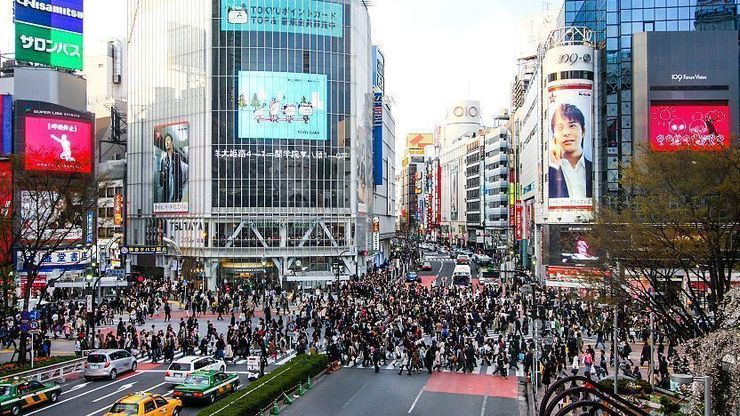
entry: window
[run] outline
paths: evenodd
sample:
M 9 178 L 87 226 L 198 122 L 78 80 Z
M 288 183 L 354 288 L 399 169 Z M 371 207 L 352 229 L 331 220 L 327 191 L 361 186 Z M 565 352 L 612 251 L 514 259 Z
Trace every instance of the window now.
M 144 413 L 148 413 L 154 411 L 156 407 L 155 404 L 156 403 L 152 400 L 148 400 L 144 402 Z
M 157 396 L 154 398 L 155 404 L 156 402 L 157 407 L 164 407 L 167 405 L 167 401 L 163 398 L 161 396 Z

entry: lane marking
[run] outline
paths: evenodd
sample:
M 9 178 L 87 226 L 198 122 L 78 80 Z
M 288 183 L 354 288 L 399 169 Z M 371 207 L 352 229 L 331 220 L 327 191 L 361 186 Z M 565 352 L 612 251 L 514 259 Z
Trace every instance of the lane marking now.
M 138 382 L 134 381 L 133 383 L 129 383 L 119 386 L 119 388 L 115 391 L 92 401 L 93 403 L 98 402 L 109 397 L 119 393 L 123 391 L 124 390 L 130 389 L 132 386 Z
M 112 407 L 115 402 L 114 402 L 102 408 L 92 412 L 84 416 L 92 416 Z M 159 384 L 158 384 L 149 388 L 149 389 L 142 391 L 144 392 L 148 392 L 167 383 L 168 382 L 164 382 Z M 166 395 L 162 395 L 164 396 L 168 395 L 172 393 L 172 391 L 169 391 Z M 118 391 L 111 394 L 111 395 L 120 392 Z
M 368 384 L 370 382 L 366 382 L 342 407 L 342 409 L 346 408 L 359 394 Z
M 52 404 L 41 409 L 25 414 L 27 416 L 31 416 L 38 413 L 42 412 L 66 402 L 73 400 L 104 388 L 107 388 L 114 384 L 121 382 L 144 373 L 136 372 L 129 376 L 123 377 L 118 380 L 84 392 L 76 396 L 72 397 L 66 399 Z
M 488 396 L 484 396 L 483 402 L 481 410 L 480 416 L 484 416 L 486 408 L 487 400 Z
M 411 407 L 408 412 L 408 414 L 411 414 L 421 396 L 424 390 L 424 388 L 422 387 L 415 399 Z

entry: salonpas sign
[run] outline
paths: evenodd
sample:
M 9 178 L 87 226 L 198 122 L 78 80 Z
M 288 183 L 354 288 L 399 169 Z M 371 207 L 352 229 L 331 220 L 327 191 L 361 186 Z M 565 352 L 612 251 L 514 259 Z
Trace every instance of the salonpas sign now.
M 83 0 L 15 0 L 15 51 L 17 60 L 68 69 L 79 70 L 83 69 L 83 25 L 84 21 Z

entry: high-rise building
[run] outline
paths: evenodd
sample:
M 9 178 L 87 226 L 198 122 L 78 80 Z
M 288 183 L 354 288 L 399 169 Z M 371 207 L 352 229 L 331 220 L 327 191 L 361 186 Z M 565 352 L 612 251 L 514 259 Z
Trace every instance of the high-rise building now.
M 333 264 L 340 264 L 340 277 L 364 273 L 369 248 L 374 196 L 372 170 L 372 90 L 370 24 L 366 3 L 359 0 L 315 0 L 290 3 L 289 18 L 255 0 L 151 0 L 128 3 L 128 26 L 130 30 L 128 96 L 128 243 L 131 247 L 168 245 L 168 255 L 136 255 L 132 265 L 143 272 L 169 275 L 211 289 L 229 284 L 279 285 L 286 282 L 334 281 Z

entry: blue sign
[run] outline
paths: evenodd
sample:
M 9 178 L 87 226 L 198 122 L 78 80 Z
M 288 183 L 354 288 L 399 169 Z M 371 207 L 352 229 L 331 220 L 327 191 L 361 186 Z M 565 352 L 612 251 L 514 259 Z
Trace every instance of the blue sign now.
M 221 31 L 258 31 L 316 35 L 338 37 L 343 37 L 343 4 L 312 0 L 221 0 Z
M 31 310 L 29 314 L 29 319 L 32 320 L 39 320 L 40 318 L 40 314 L 38 310 Z
M 54 29 L 59 29 L 80 34 L 83 34 L 83 0 L 15 0 L 15 19 L 16 21 Z
M 93 244 L 94 240 L 94 232 L 95 228 L 94 223 L 94 213 L 93 211 L 89 211 L 87 212 L 86 223 L 87 226 L 86 231 L 86 243 L 89 244 Z
M 27 323 L 21 323 L 20 326 L 20 331 L 24 333 L 27 333 L 29 330 L 29 324 Z
M 383 93 L 379 92 L 374 93 L 373 116 L 373 181 L 374 185 L 383 185 Z
M 0 95 L 0 154 L 9 154 L 13 153 L 12 142 L 13 133 L 12 126 L 13 115 L 12 111 L 13 107 L 12 95 Z
M 24 321 L 30 320 L 30 312 L 28 311 L 22 311 L 21 314 L 21 320 Z
M 244 139 L 311 140 L 327 140 L 327 75 L 317 74 L 265 72 L 259 71 L 240 71 L 238 75 L 238 137 Z

